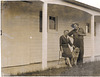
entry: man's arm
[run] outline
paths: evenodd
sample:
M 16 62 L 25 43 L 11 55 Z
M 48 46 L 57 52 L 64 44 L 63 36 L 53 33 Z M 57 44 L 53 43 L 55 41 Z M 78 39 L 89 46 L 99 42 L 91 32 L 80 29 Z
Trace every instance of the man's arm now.
M 79 30 L 78 35 L 85 36 L 86 36 L 86 34 L 82 28 L 80 28 L 80 32 Z
M 74 30 L 73 30 L 69 32 L 68 35 L 68 36 L 72 37 Z
M 84 34 L 78 33 L 78 35 L 82 36 L 86 36 L 86 34 Z

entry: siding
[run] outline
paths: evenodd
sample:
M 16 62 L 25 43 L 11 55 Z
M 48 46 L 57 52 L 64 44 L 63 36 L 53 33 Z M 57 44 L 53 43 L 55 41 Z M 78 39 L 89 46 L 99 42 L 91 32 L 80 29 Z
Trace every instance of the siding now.
M 27 7 L 31 5 L 21 2 L 23 3 L 19 2 L 21 3 L 18 2 L 14 3 L 15 2 L 10 2 L 8 8 L 2 10 L 2 28 L 3 32 L 2 39 L 2 67 L 11 66 L 21 65 L 37 62 L 41 62 L 42 55 L 40 54 L 42 53 L 41 50 L 42 36 L 40 32 L 39 31 L 39 10 L 35 7 L 37 6 L 32 7 L 31 9 L 31 6 L 29 10 L 29 7 Z M 18 6 L 18 5 L 22 5 L 23 6 Z M 14 5 L 16 6 L 11 6 Z M 34 8 L 34 10 L 32 9 L 33 8 Z
M 100 19 L 99 18 L 99 21 L 97 21 L 96 26 L 96 31 L 95 44 L 95 56 L 100 56 L 100 21 L 99 23 Z
M 91 45 L 91 34 L 86 34 L 88 35 L 84 37 L 84 57 L 89 57 L 93 54 L 90 52 L 92 52 L 91 48 L 92 50 Z

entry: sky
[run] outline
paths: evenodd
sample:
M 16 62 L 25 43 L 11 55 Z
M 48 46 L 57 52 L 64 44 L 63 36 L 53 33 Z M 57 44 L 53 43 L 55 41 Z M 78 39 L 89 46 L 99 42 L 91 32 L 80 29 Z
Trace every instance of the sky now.
M 96 7 L 100 9 L 100 0 L 75 0 L 89 5 Z

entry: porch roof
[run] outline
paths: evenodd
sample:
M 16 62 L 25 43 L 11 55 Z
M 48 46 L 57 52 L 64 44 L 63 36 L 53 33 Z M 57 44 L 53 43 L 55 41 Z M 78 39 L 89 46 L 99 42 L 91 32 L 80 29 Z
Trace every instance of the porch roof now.
M 62 0 L 62 1 L 76 5 L 82 7 L 92 10 L 98 12 L 100 12 L 100 9 L 96 7 L 83 3 L 75 0 Z M 25 2 L 29 3 L 27 2 L 31 3 L 31 1 L 42 1 L 43 2 L 45 0 L 24 0 L 24 1 Z M 23 1 L 23 0 L 20 0 L 22 1 Z M 46 0 L 48 1 L 50 0 Z
M 64 1 L 68 3 L 69 3 L 79 6 L 89 9 L 99 12 L 100 12 L 100 9 L 86 4 L 73 0 L 62 0 Z

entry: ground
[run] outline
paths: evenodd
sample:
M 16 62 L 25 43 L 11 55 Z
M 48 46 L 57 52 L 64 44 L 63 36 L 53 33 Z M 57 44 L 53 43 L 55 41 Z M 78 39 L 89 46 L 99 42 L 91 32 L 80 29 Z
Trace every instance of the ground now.
M 86 63 L 75 66 L 74 66 L 71 68 L 67 66 L 66 67 L 58 68 L 54 68 L 48 69 L 44 71 L 29 72 L 25 73 L 18 74 L 16 75 L 23 76 L 100 76 L 100 61 L 98 61 L 94 62 Z

